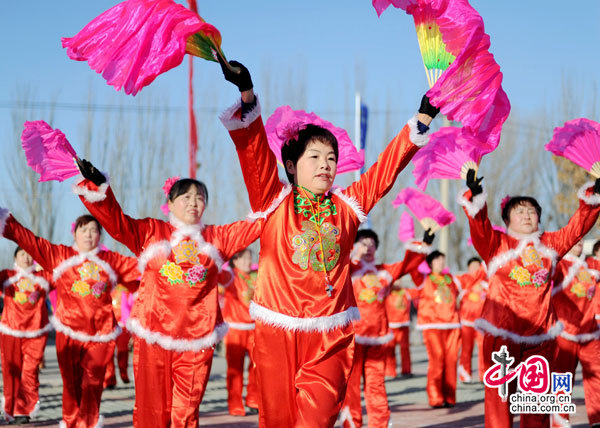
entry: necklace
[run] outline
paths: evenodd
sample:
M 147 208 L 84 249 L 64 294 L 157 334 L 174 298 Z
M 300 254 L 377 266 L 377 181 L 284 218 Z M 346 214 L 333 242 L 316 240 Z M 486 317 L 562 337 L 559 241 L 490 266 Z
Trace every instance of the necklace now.
M 325 290 L 329 298 L 333 298 L 333 287 L 330 282 L 326 266 L 325 255 L 320 227 L 320 226 L 317 219 L 316 229 L 318 235 L 321 254 L 322 260 L 321 259 L 322 264 L 325 282 Z M 307 199 L 309 201 L 311 214 L 312 214 L 313 218 L 319 219 L 320 213 L 319 201 L 316 202 L 316 209 L 313 205 L 312 199 L 305 193 L 307 192 L 315 196 L 311 191 L 301 186 L 298 186 L 305 194 L 304 195 Z

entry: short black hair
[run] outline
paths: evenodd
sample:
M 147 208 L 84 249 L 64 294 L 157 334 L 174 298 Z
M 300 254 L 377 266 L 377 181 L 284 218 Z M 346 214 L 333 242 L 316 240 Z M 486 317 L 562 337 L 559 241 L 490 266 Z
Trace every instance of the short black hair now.
M 19 251 L 24 251 L 23 247 L 17 246 L 14 252 L 14 257 L 15 259 Z
M 375 248 L 377 249 L 379 245 L 379 241 L 377 233 L 371 229 L 361 229 L 359 230 L 358 230 L 355 238 L 355 242 L 357 242 L 361 239 L 366 238 L 372 238 L 375 242 Z
M 252 255 L 252 251 L 250 248 L 246 248 L 242 250 L 235 253 L 235 254 L 231 256 L 230 261 L 232 263 L 236 260 L 238 259 L 247 252 L 250 252 Z
M 95 222 L 97 226 L 98 230 L 101 235 L 102 231 L 102 227 L 98 220 L 93 216 L 88 214 L 86 214 L 78 217 L 75 221 L 75 225 L 72 232 L 76 232 L 77 229 L 86 225 L 91 222 Z
M 431 270 L 432 263 L 433 261 L 434 260 L 440 257 L 445 257 L 445 254 L 442 252 L 438 250 L 435 250 L 428 254 L 426 258 L 426 262 L 428 265 Z
M 481 264 L 482 262 L 482 260 L 478 257 L 474 256 L 476 257 L 471 257 L 467 262 L 467 267 L 472 263 L 477 262 Z
M 316 125 L 309 124 L 299 132 L 297 138 L 286 141 L 281 148 L 281 152 L 282 162 L 288 179 L 290 183 L 294 184 L 294 176 L 287 171 L 286 162 L 290 159 L 296 166 L 298 160 L 304 153 L 309 143 L 315 140 L 321 141 L 322 143 L 330 145 L 334 152 L 336 158 L 336 162 L 339 160 L 338 141 L 331 131 Z
M 192 186 L 196 186 L 197 191 L 204 196 L 205 204 L 208 205 L 208 191 L 206 185 L 202 182 L 195 179 L 189 178 L 185 178 L 179 180 L 174 183 L 169 192 L 168 200 L 172 202 L 179 196 L 186 193 Z
M 593 246 L 592 255 L 596 255 L 597 252 L 600 248 L 600 240 L 599 240 L 595 242 Z
M 509 226 L 510 218 L 510 213 L 516 206 L 521 205 L 528 203 L 532 205 L 536 211 L 538 216 L 539 221 L 541 219 L 542 211 L 541 207 L 535 198 L 528 196 L 514 196 L 506 203 L 502 210 L 502 218 L 505 224 Z

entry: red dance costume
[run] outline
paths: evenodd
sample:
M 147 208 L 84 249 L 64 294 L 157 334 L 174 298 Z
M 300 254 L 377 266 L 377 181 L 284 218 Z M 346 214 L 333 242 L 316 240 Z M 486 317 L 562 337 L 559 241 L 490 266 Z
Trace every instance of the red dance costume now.
M 111 292 L 112 300 L 112 305 L 114 314 L 122 331 L 116 339 L 114 345 L 117 351 L 117 363 L 119 370 L 120 377 L 125 384 L 130 382 L 128 374 L 129 350 L 129 344 L 131 336 L 126 327 L 126 324 L 135 300 L 135 293 L 131 293 L 127 288 L 120 284 Z M 111 358 L 107 367 L 104 382 L 104 388 L 114 386 L 117 384 L 114 358 Z
M 461 349 L 458 370 L 459 380 L 462 382 L 472 382 L 472 356 L 475 342 L 477 343 L 478 353 L 479 381 L 483 381 L 484 368 L 483 353 L 483 335 L 473 327 L 476 319 L 480 318 L 486 296 L 486 292 L 488 285 L 486 280 L 487 273 L 483 265 L 473 274 L 466 273 L 458 277 L 462 290 L 460 297 L 459 315 L 461 327 Z
M 481 317 L 475 323 L 476 327 L 484 332 L 484 366 L 486 370 L 493 365 L 491 355 L 505 345 L 514 362 L 513 368 L 533 354 L 543 356 L 552 364 L 555 347 L 555 338 L 562 332 L 563 324 L 559 323 L 551 303 L 551 277 L 557 263 L 593 226 L 600 211 L 600 196 L 594 194 L 590 182 L 578 191 L 580 205 L 566 227 L 554 232 L 538 232 L 527 235 L 512 233 L 507 234 L 493 229 L 487 214 L 486 193 L 479 194 L 471 200 L 471 192 L 467 190 L 460 200 L 468 217 L 473 245 L 487 265 L 489 288 Z M 509 400 L 503 401 L 495 388 L 485 388 L 485 416 L 486 426 L 505 428 L 512 427 L 513 416 L 509 410 Z M 521 414 L 521 427 L 540 427 L 549 425 L 549 415 Z M 509 394 L 515 393 L 517 381 L 509 383 Z
M 423 282 L 418 288 L 418 306 L 417 329 L 422 331 L 424 343 L 428 354 L 428 371 L 426 388 L 430 406 L 456 405 L 457 368 L 458 352 L 460 336 L 460 326 L 457 302 L 460 289 L 450 274 L 431 274 L 426 275 Z
M 257 285 L 250 312 L 256 321 L 254 359 L 257 369 L 257 381 L 259 389 L 259 423 L 261 427 L 333 427 L 340 410 L 352 366 L 354 344 L 352 321 L 359 318 L 350 280 L 350 253 L 359 224 L 366 220 L 366 214 L 391 188 L 399 172 L 405 167 L 419 147 L 427 142 L 428 136 L 418 134 L 416 117 L 412 119 L 387 147 L 378 160 L 360 179 L 345 190 L 337 189 L 317 198 L 300 187 L 282 184 L 279 180 L 275 155 L 270 151 L 258 105 L 241 120 L 241 101 L 220 116 L 236 145 L 253 213 L 249 216 L 263 223 Z
M 226 285 L 224 293 L 225 301 L 223 309 L 223 316 L 230 328 L 224 339 L 227 364 L 227 384 L 229 413 L 233 415 L 245 415 L 245 411 L 242 398 L 244 364 L 246 353 L 249 357 L 246 405 L 251 408 L 258 408 L 258 395 L 255 377 L 255 369 L 252 357 L 252 349 L 254 345 L 254 333 L 255 325 L 249 314 L 249 306 L 254 294 L 257 275 L 256 270 L 246 273 L 234 267 L 233 272 L 233 281 Z
M 2 363 L 3 392 L 1 409 L 6 419 L 10 422 L 16 416 L 25 416 L 34 417 L 39 409 L 39 367 L 42 360 L 47 339 L 47 334 L 50 328 L 45 300 L 50 287 L 50 275 L 45 272 L 35 272 L 34 265 L 25 270 L 15 264 L 14 269 L 0 271 L 1 292 L 4 296 L 4 307 L 0 324 L 0 347 Z
M 124 214 L 107 182 L 98 186 L 88 180 L 82 180 L 74 188 L 90 212 L 103 226 L 112 237 L 125 245 L 138 257 L 139 269 L 142 274 L 137 300 L 127 324 L 128 331 L 135 336 L 133 361 L 136 395 L 133 416 L 134 426 L 140 428 L 163 427 L 198 427 L 198 409 L 204 394 L 210 371 L 214 347 L 226 334 L 228 327 L 223 321 L 217 298 L 217 285 L 223 261 L 252 243 L 258 237 L 259 225 L 243 221 L 221 226 L 197 224 L 188 226 L 171 215 L 169 222 L 151 218 L 134 219 Z
M 600 278 L 599 272 L 588 268 L 587 263 L 581 258 L 568 254 L 557 265 L 552 293 L 552 302 L 559 320 L 564 324 L 564 328 L 557 340 L 557 347 L 552 370 L 561 373 L 572 373 L 572 383 L 575 384 L 575 371 L 579 360 L 582 365 L 585 404 L 590 425 L 600 423 L 600 329 L 595 319 L 596 312 L 594 307 L 597 282 Z M 569 414 L 553 415 L 553 426 L 562 427 L 568 427 Z
M 112 311 L 111 289 L 119 283 L 134 284 L 139 274 L 137 270 L 137 260 L 111 251 L 102 251 L 98 248 L 86 253 L 79 251 L 76 246 L 56 245 L 36 236 L 16 221 L 6 210 L 0 219 L 0 223 L 4 224 L 3 236 L 14 241 L 37 261 L 43 269 L 53 273 L 52 281 L 57 291 L 57 308 L 50 321 L 56 331 L 56 350 L 63 383 L 62 421 L 59 426 L 69 428 L 102 427 L 103 419 L 99 413 L 105 370 L 111 355 L 111 342 L 121 333 Z
M 389 329 L 385 306 L 385 301 L 393 282 L 416 268 L 424 260 L 429 247 L 419 243 L 413 243 L 409 248 L 403 261 L 395 264 L 376 264 L 358 261 L 352 265 L 352 281 L 355 297 L 361 318 L 354 322 L 355 338 L 355 346 L 353 367 L 349 380 L 341 420 L 346 428 L 362 426 L 362 413 L 360 393 L 361 381 L 364 377 L 364 393 L 368 417 L 368 427 L 373 428 L 388 428 L 390 413 L 385 386 L 385 365 L 386 353 L 393 336 Z

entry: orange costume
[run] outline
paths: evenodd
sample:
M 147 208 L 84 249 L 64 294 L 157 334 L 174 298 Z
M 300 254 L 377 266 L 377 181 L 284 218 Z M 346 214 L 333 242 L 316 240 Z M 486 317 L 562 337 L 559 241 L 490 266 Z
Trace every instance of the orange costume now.
M 480 317 L 486 295 L 488 285 L 486 281 L 487 275 L 485 268 L 482 264 L 478 271 L 473 274 L 466 273 L 458 277 L 462 290 L 460 297 L 459 315 L 461 327 L 461 351 L 458 369 L 459 379 L 463 382 L 472 382 L 472 355 L 475 341 L 477 342 L 479 367 L 479 380 L 483 381 L 484 370 L 483 351 L 483 335 L 474 329 L 474 321 Z
M 399 172 L 405 167 L 419 147 L 427 142 L 428 136 L 418 134 L 416 117 L 394 138 L 375 163 L 360 179 L 345 190 L 337 189 L 317 197 L 295 186 L 282 184 L 279 180 L 275 155 L 270 151 L 258 105 L 241 120 L 241 100 L 220 117 L 236 145 L 253 213 L 249 216 L 263 223 L 257 285 L 250 312 L 256 321 L 254 357 L 259 391 L 260 427 L 320 427 L 333 426 L 341 407 L 352 365 L 354 349 L 354 334 L 351 322 L 359 318 L 350 277 L 350 253 L 359 224 L 366 220 L 366 214 L 391 188 Z
M 248 373 L 248 379 L 246 405 L 251 408 L 258 408 L 258 396 L 255 375 L 255 368 L 252 359 L 252 349 L 254 345 L 254 331 L 255 325 L 249 314 L 249 306 L 254 294 L 257 275 L 256 271 L 246 273 L 234 267 L 233 272 L 233 281 L 227 285 L 224 292 L 225 302 L 223 309 L 223 316 L 230 328 L 224 339 L 227 364 L 227 384 L 229 413 L 233 415 L 245 415 L 242 398 L 244 361 L 247 353 L 250 358 Z
M 585 403 L 590 425 L 600 423 L 600 362 L 598 358 L 600 354 L 600 329 L 595 319 L 595 313 L 594 300 L 596 292 L 596 284 L 600 276 L 598 272 L 588 268 L 587 263 L 581 258 L 568 254 L 557 265 L 552 293 L 552 302 L 559 320 L 564 324 L 564 328 L 557 340 L 557 348 L 554 360 L 553 371 L 563 373 L 572 373 L 572 383 L 575 384 L 575 372 L 578 362 L 581 361 L 582 366 Z M 568 427 L 569 414 L 553 415 L 554 426 Z
M 457 365 L 460 331 L 460 326 L 457 302 L 460 288 L 451 275 L 430 273 L 426 276 L 422 284 L 417 288 L 419 300 L 418 304 L 417 329 L 422 331 L 424 343 L 428 354 L 428 372 L 426 389 L 430 406 L 455 405 L 456 401 Z
M 486 193 L 477 194 L 471 202 L 471 193 L 468 189 L 459 200 L 468 217 L 473 245 L 487 265 L 489 287 L 481 317 L 475 323 L 476 327 L 484 332 L 483 350 L 485 370 L 492 366 L 492 352 L 496 352 L 505 344 L 509 354 L 514 359 L 513 368 L 533 355 L 541 355 L 551 362 L 554 354 L 554 339 L 562 332 L 563 325 L 558 321 L 551 303 L 551 277 L 557 263 L 593 226 L 600 211 L 600 196 L 594 194 L 589 182 L 578 191 L 580 205 L 566 227 L 554 232 L 538 232 L 527 235 L 512 233 L 507 234 L 493 229 L 487 215 Z M 485 415 L 486 425 L 497 427 L 512 427 L 513 416 L 509 410 L 509 400 L 503 401 L 495 388 L 485 387 Z M 521 414 L 521 426 L 549 426 L 549 415 Z M 515 392 L 517 381 L 509 383 L 509 394 Z
M 204 394 L 210 371 L 214 347 L 226 334 L 228 327 L 223 321 L 217 298 L 217 284 L 224 259 L 245 248 L 258 237 L 259 225 L 243 221 L 221 226 L 197 224 L 188 226 L 171 215 L 169 222 L 151 218 L 134 219 L 124 214 L 107 182 L 98 187 L 88 179 L 77 183 L 74 189 L 88 209 L 113 238 L 124 244 L 138 257 L 139 269 L 142 273 L 137 300 L 127 324 L 127 329 L 135 336 L 133 361 L 136 395 L 133 417 L 134 426 L 142 428 L 161 427 L 198 427 L 198 409 Z
M 135 299 L 134 296 L 135 293 L 131 293 L 127 288 L 120 284 L 111 292 L 112 300 L 112 305 L 114 314 L 122 331 L 116 339 L 114 345 L 117 350 L 117 362 L 119 369 L 120 376 L 124 383 L 130 383 L 128 375 L 129 349 L 129 344 L 131 336 L 126 327 L 127 322 Z M 114 358 L 111 358 L 107 367 L 105 377 L 104 384 L 104 388 L 116 385 L 116 374 Z
M 354 322 L 355 344 L 353 368 L 349 380 L 342 414 L 340 418 L 345 428 L 362 426 L 362 414 L 360 394 L 361 380 L 364 376 L 364 392 L 369 424 L 369 428 L 388 427 L 390 413 L 385 386 L 385 364 L 386 352 L 393 336 L 389 329 L 385 306 L 385 301 L 393 282 L 416 268 L 425 258 L 429 246 L 414 242 L 407 250 L 404 261 L 393 264 L 381 264 L 377 265 L 360 261 L 352 266 L 352 281 L 354 292 L 361 318 Z
M 4 296 L 4 307 L 0 324 L 0 348 L 2 363 L 3 393 L 1 409 L 6 419 L 10 421 L 16 416 L 25 416 L 34 417 L 39 409 L 39 366 L 42 360 L 50 326 L 45 300 L 50 287 L 50 275 L 45 272 L 35 272 L 34 267 L 23 269 L 15 264 L 14 269 L 0 271 L 1 292 Z
M 79 251 L 76 246 L 56 245 L 36 236 L 17 221 L 5 210 L 0 217 L 4 237 L 14 241 L 37 261 L 44 270 L 53 272 L 52 280 L 57 290 L 57 308 L 50 321 L 56 331 L 56 343 L 57 357 L 63 383 L 62 421 L 59 426 L 68 428 L 101 427 L 104 421 L 99 412 L 105 370 L 110 358 L 111 342 L 121 333 L 112 311 L 111 289 L 120 281 L 128 284 L 138 276 L 136 260 L 111 251 L 102 251 L 98 248 L 86 253 Z

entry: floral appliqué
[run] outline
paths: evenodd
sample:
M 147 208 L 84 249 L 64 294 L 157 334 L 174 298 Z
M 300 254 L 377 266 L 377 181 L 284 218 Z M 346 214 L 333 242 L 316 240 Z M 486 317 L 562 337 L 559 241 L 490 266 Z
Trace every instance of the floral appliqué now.
M 404 310 L 407 308 L 405 296 L 406 291 L 403 289 L 399 289 L 401 290 L 393 290 L 391 293 L 392 296 L 394 296 L 394 305 L 395 309 L 400 310 Z
M 72 291 L 79 294 L 79 295 L 83 297 L 88 295 L 92 292 L 91 291 L 89 284 L 85 281 L 81 280 L 78 280 L 73 283 L 71 291 Z
M 440 304 L 438 303 L 450 304 L 453 300 L 451 291 L 449 285 L 452 281 L 449 275 L 441 276 L 430 274 L 430 279 L 437 287 L 434 293 L 434 302 Z
M 576 276 L 577 280 L 571 287 L 570 290 L 574 295 L 580 298 L 587 297 L 590 301 L 593 297 L 595 292 L 595 288 L 592 277 L 588 271 L 584 269 L 581 269 Z
M 383 287 L 382 283 L 377 275 L 373 273 L 366 273 L 361 279 L 362 284 L 366 287 L 359 292 L 359 300 L 364 301 L 369 304 L 375 302 L 375 301 L 382 302 L 387 296 L 389 289 L 388 287 Z
M 533 274 L 532 281 L 533 285 L 537 288 L 538 288 L 547 283 L 549 276 L 549 272 L 548 270 L 544 268 L 537 271 Z
M 323 223 L 324 219 L 330 216 L 337 214 L 337 209 L 331 198 L 325 197 L 322 202 L 313 201 L 303 196 L 295 188 L 294 193 L 294 204 L 295 212 L 302 215 L 310 221 L 319 226 Z M 315 211 L 317 215 L 315 219 Z
M 167 261 L 161 268 L 159 272 L 162 276 L 166 277 L 170 284 L 173 285 L 183 283 L 183 277 L 184 273 L 179 265 L 169 261 Z
M 101 267 L 92 261 L 87 261 L 77 270 L 80 276 L 79 280 L 75 281 L 72 285 L 71 291 L 72 291 L 78 294 L 82 297 L 92 294 L 96 298 L 100 298 L 106 289 L 106 282 L 100 280 Z
M 312 222 L 308 221 L 302 221 L 302 228 L 303 233 L 296 235 L 292 238 L 292 246 L 295 250 L 292 257 L 292 261 L 298 265 L 303 270 L 307 270 L 309 265 L 315 272 L 322 272 L 324 263 L 327 271 L 330 271 L 336 264 L 340 255 L 340 246 L 337 242 L 340 232 L 338 228 L 330 223 L 326 222 L 319 226 Z M 321 235 L 321 242 L 319 239 L 319 231 Z M 321 243 L 323 248 L 321 249 Z
M 193 264 L 199 264 L 200 262 L 198 258 L 199 250 L 197 243 L 193 240 L 183 240 L 172 250 L 175 258 L 175 262 L 179 264 L 187 262 Z
M 106 282 L 102 281 L 98 281 L 92 286 L 92 290 L 91 290 L 94 297 L 99 298 L 104 291 L 105 291 L 107 286 Z
M 81 280 L 85 281 L 89 280 L 98 281 L 100 280 L 100 273 L 101 269 L 97 264 L 91 261 L 88 261 L 81 266 L 78 270 Z
M 523 251 L 521 255 L 521 259 L 523 266 L 535 265 L 540 268 L 544 268 L 542 259 L 534 246 L 527 246 Z
M 509 277 L 517 282 L 519 286 L 523 287 L 523 286 L 531 284 L 531 275 L 529 271 L 521 266 L 514 266 L 510 273 L 509 272 Z
M 16 303 L 23 304 L 28 303 L 35 304 L 38 300 L 40 296 L 39 292 L 35 290 L 35 282 L 28 278 L 24 277 L 15 283 L 16 290 L 13 298 Z
M 247 286 L 246 290 L 242 292 L 241 299 L 244 304 L 249 305 L 254 295 L 257 276 L 257 272 L 252 272 L 246 275 L 239 275 L 243 279 Z
M 28 301 L 28 297 L 26 293 L 20 292 L 15 292 L 14 297 L 14 301 L 20 304 L 24 304 Z
M 207 275 L 207 269 L 203 265 L 197 264 L 188 270 L 185 274 L 188 283 L 190 287 L 192 287 L 197 284 L 205 280 Z

